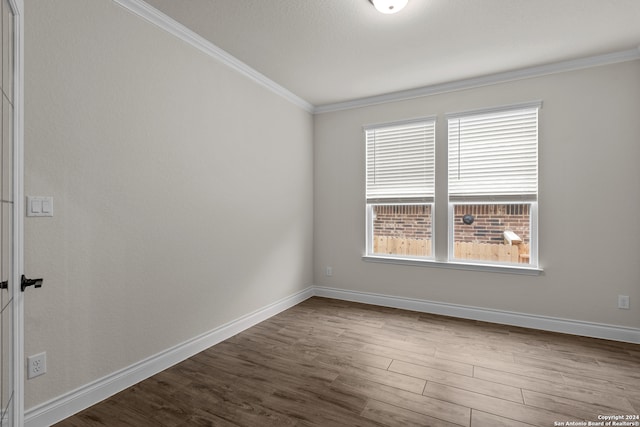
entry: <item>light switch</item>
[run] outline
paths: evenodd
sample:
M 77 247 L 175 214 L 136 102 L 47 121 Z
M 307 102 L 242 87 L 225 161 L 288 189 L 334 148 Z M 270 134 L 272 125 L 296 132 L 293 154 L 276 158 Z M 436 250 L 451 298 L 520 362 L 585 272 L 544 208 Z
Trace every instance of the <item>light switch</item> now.
M 53 217 L 53 197 L 33 196 L 27 196 L 27 207 L 26 212 L 28 217 Z
M 31 200 L 30 212 L 33 214 L 41 214 L 42 212 L 42 200 L 38 199 L 35 199 Z
M 42 213 L 45 214 L 51 213 L 51 207 L 52 201 L 48 198 L 44 198 L 42 201 Z

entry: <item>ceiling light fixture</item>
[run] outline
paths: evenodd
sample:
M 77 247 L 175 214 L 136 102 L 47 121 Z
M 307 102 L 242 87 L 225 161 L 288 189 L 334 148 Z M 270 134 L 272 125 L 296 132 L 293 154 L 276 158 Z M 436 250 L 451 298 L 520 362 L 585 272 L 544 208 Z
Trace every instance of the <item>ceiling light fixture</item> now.
M 379 12 L 386 14 L 391 14 L 396 13 L 403 9 L 407 4 L 409 0 L 369 0 L 375 7 Z

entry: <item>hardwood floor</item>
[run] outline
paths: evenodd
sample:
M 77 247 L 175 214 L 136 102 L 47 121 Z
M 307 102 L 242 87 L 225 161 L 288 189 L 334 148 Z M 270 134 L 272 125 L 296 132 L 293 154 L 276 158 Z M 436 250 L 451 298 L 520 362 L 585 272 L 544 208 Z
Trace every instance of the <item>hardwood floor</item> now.
M 552 426 L 569 421 L 599 421 L 598 415 L 640 415 L 640 345 L 565 335 L 314 297 L 104 401 L 58 424 L 63 426 L 432 426 L 501 427 Z

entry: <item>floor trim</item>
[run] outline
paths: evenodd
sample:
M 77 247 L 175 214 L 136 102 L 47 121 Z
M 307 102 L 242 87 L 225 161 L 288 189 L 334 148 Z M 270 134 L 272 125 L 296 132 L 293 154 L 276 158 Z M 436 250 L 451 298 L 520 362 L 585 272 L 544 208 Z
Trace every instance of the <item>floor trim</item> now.
M 47 402 L 30 409 L 25 414 L 25 427 L 35 427 L 54 424 L 103 400 L 198 353 L 314 296 L 329 298 L 421 312 L 557 332 L 640 344 L 640 329 L 504 311 L 380 294 L 317 286 L 312 286 L 219 327 L 209 332 L 180 344 Z
M 379 294 L 316 286 L 314 290 L 314 295 L 324 297 L 381 306 L 482 321 L 576 335 L 640 344 L 640 329 L 621 326 L 602 324 L 566 319 L 468 306 Z
M 190 357 L 255 325 L 279 313 L 300 303 L 314 295 L 313 286 L 305 289 L 219 327 L 209 332 L 182 343 L 134 364 L 28 410 L 25 414 L 25 427 L 37 427 L 54 424 L 99 402 Z

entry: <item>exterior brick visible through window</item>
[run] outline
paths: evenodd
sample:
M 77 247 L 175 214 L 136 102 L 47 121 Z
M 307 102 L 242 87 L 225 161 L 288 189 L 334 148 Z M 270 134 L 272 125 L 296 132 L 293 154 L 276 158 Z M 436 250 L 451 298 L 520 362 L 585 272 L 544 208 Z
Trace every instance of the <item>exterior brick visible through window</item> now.
M 431 239 L 431 230 L 432 214 L 430 205 L 375 205 L 373 208 L 374 219 L 373 220 L 373 232 L 374 236 L 394 237 L 425 240 Z
M 459 204 L 454 206 L 454 241 L 485 243 L 502 243 L 504 239 L 503 232 L 507 230 L 512 231 L 520 237 L 527 245 L 530 241 L 530 204 L 491 204 L 469 205 Z M 475 221 L 470 225 L 464 224 L 462 218 L 468 214 L 473 215 Z

